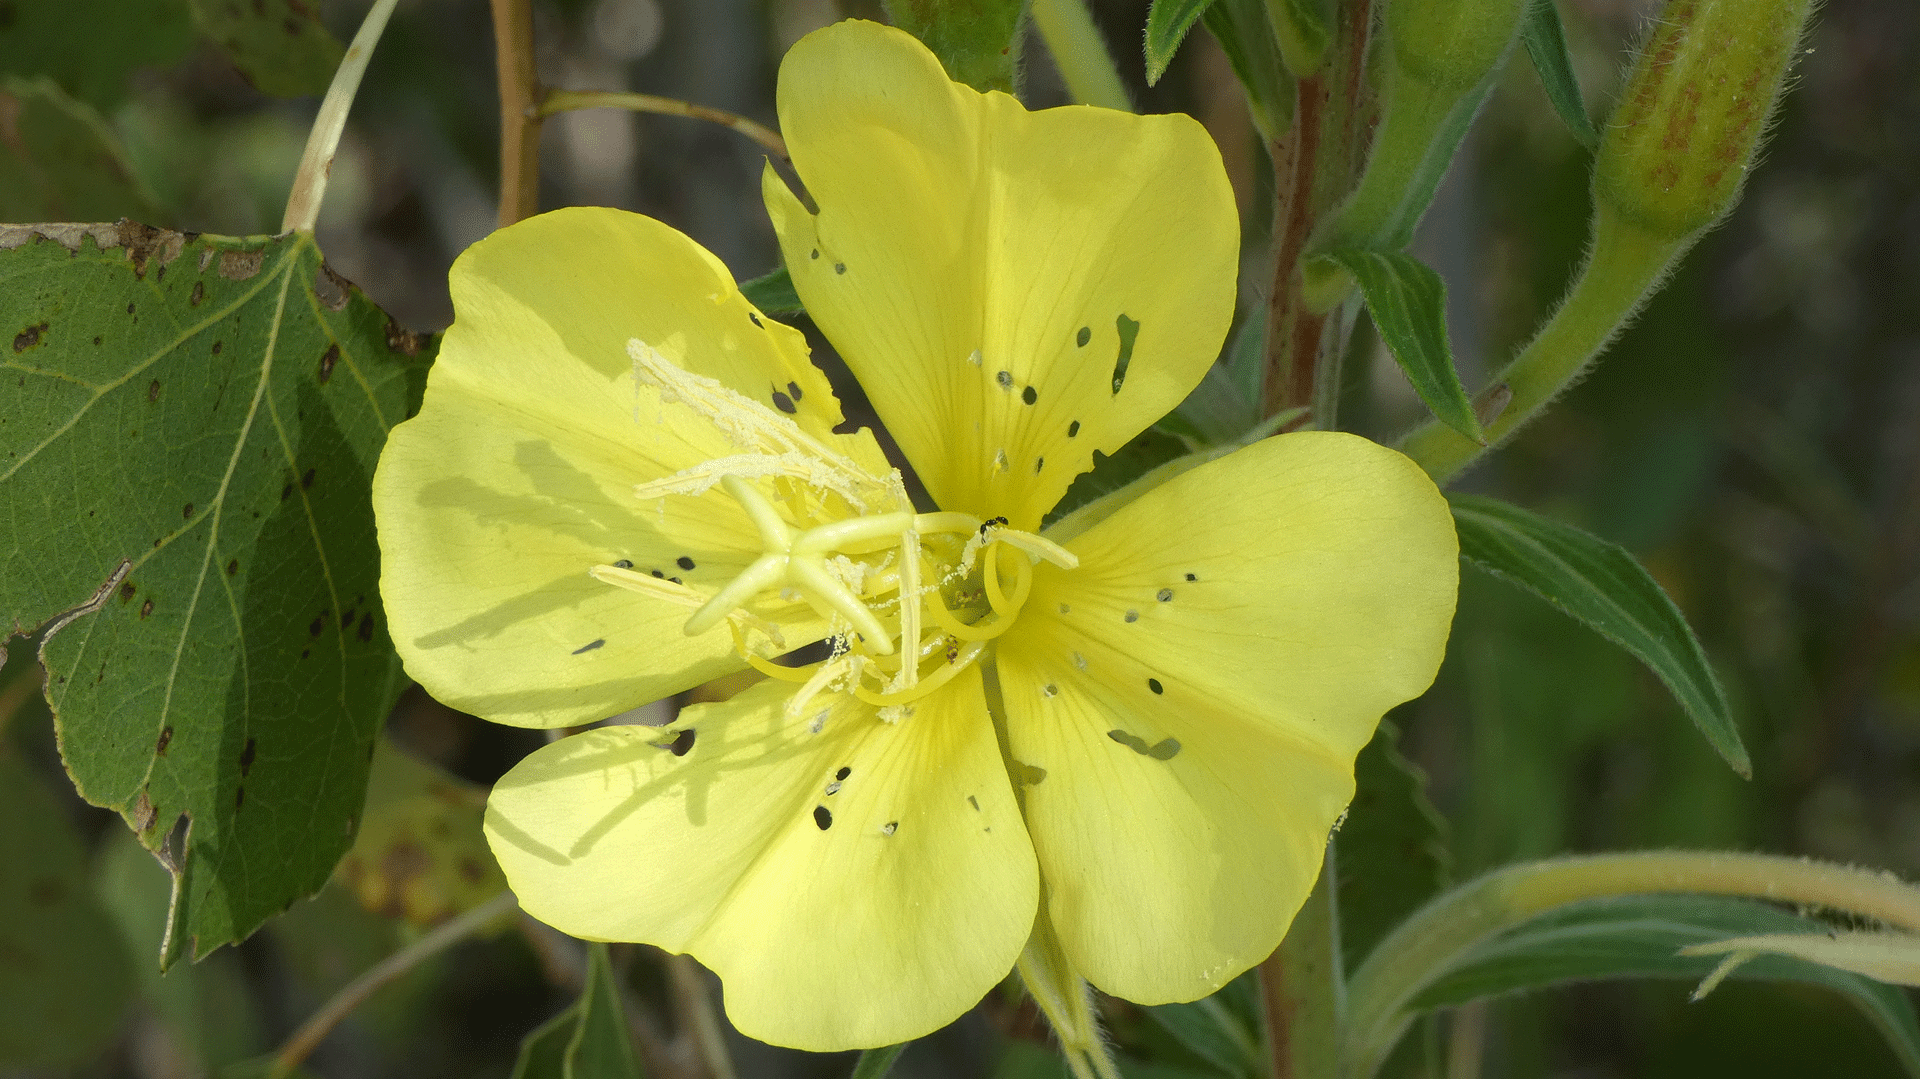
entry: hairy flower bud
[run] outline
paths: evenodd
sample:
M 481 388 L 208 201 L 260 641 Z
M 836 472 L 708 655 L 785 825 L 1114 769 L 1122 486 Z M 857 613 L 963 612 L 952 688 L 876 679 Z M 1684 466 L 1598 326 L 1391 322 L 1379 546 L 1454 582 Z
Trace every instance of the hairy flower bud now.
M 1669 0 L 1638 54 L 1601 144 L 1594 174 L 1594 196 L 1650 234 L 1671 240 L 1686 237 L 1711 225 L 1733 207 L 1785 81 L 1812 6 L 1811 0 Z
M 1428 86 L 1462 93 L 1474 87 L 1493 69 L 1512 42 L 1530 0 L 1394 0 L 1387 7 L 1386 24 L 1391 43 L 1394 64 L 1407 75 Z

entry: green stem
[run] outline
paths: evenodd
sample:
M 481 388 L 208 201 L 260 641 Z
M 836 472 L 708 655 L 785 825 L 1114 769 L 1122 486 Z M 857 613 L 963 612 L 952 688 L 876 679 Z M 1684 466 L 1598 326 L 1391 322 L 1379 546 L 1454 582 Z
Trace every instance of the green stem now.
M 1334 858 L 1330 844 L 1320 876 L 1277 951 L 1259 966 L 1262 1003 L 1267 1022 L 1268 1046 L 1272 1067 L 1272 1079 L 1315 1079 L 1337 1075 L 1345 988 L 1339 947 Z
M 1698 232 L 1676 240 L 1660 238 L 1636 226 L 1601 203 L 1596 206 L 1593 249 L 1561 306 L 1534 338 L 1476 399 L 1476 406 L 1488 406 L 1505 397 L 1506 406 L 1490 417 L 1491 408 L 1482 407 L 1487 444 L 1476 444 L 1437 421 L 1430 421 L 1404 437 L 1400 449 L 1423 467 L 1437 482 L 1443 484 L 1520 428 L 1577 379 L 1663 281 L 1665 275 L 1698 237 Z
M 1920 930 L 1920 890 L 1881 873 L 1773 855 L 1710 852 L 1650 851 L 1575 857 L 1517 865 L 1493 872 L 1432 900 L 1376 946 L 1351 979 L 1345 1075 L 1368 1079 L 1384 1061 L 1414 1016 L 1410 1003 L 1479 944 L 1552 909 L 1584 900 L 1642 894 L 1687 893 L 1738 896 L 1850 912 L 1906 929 Z
M 1439 137 L 1456 106 L 1467 96 L 1440 92 L 1401 75 L 1390 79 L 1382 98 L 1382 112 L 1364 172 L 1355 190 L 1330 223 L 1330 242 L 1315 247 L 1350 246 L 1397 248 L 1406 246 L 1402 234 L 1409 236 L 1437 186 L 1436 172 L 1442 173 L 1459 140 Z
M 688 117 L 721 124 L 751 139 L 782 160 L 788 159 L 786 144 L 777 132 L 740 115 L 675 99 L 630 92 L 602 91 L 577 91 L 548 89 L 535 112 L 543 119 L 564 111 L 598 108 L 618 108 L 641 112 Z
M 311 232 L 316 224 L 330 170 L 347 118 L 371 55 L 398 0 L 375 0 L 346 51 L 320 107 L 301 158 L 281 224 L 281 233 Z
M 684 954 L 674 954 L 667 958 L 670 982 L 694 1034 L 709 1079 L 738 1079 L 727 1045 L 723 1029 L 706 982 L 705 972 L 692 957 Z
M 1077 103 L 1133 112 L 1133 106 L 1099 31 L 1082 0 L 1032 0 L 1030 13 L 1036 28 L 1058 66 L 1070 94 Z

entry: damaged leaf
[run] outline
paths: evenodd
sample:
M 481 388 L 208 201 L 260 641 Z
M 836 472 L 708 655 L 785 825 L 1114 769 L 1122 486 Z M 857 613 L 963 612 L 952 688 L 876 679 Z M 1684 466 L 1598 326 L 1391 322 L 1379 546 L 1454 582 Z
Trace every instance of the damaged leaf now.
M 402 919 L 418 928 L 436 924 L 481 904 L 506 889 L 505 880 L 487 845 L 481 826 L 487 790 L 416 760 L 381 739 L 375 752 L 363 822 L 353 846 L 336 871 L 336 877 L 368 911 Z
M 306 0 L 189 0 L 195 27 L 224 51 L 243 77 L 260 92 L 279 97 L 315 96 L 325 93 L 344 54 L 344 48 L 318 19 L 317 3 Z
M 0 81 L 0 221 L 77 221 L 114 219 L 120 217 L 150 218 L 155 211 L 153 198 L 137 180 L 118 137 L 93 108 L 68 96 L 50 78 L 24 79 L 10 77 Z
M 117 811 L 174 871 L 174 895 L 161 963 L 241 939 L 296 898 L 318 890 L 354 837 L 376 731 L 403 683 L 377 599 L 378 563 L 368 485 L 387 431 L 417 405 L 425 372 L 421 338 L 399 331 L 364 297 L 325 268 L 310 234 L 244 239 L 192 236 L 128 224 L 0 227 L 0 506 L 0 624 L 19 631 L 51 622 L 41 653 L 64 762 L 84 798 Z

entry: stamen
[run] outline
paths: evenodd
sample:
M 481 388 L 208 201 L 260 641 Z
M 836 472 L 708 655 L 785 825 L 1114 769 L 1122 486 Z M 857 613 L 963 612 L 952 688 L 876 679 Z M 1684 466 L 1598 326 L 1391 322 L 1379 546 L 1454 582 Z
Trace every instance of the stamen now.
M 909 689 L 877 693 L 856 682 L 851 689 L 854 694 L 862 702 L 883 707 L 895 707 L 922 699 L 950 681 L 962 670 L 971 665 L 985 649 L 985 642 L 971 642 L 961 649 L 958 659 L 948 663 Z
M 707 602 L 707 597 L 694 589 L 630 569 L 608 564 L 591 566 L 587 572 L 594 579 L 648 596 L 689 607 L 698 607 Z

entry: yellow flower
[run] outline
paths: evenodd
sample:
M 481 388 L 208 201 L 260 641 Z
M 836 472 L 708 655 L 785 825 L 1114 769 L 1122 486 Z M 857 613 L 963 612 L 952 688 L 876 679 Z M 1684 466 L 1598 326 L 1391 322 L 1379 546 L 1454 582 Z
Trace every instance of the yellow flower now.
M 688 707 L 669 728 L 606 726 L 559 740 L 524 759 L 492 792 L 488 838 L 525 910 L 573 934 L 689 951 L 723 978 L 728 1014 L 751 1037 L 814 1050 L 879 1045 L 923 1035 L 966 1010 L 1007 973 L 1038 926 L 1048 926 L 1075 974 L 1141 1003 L 1197 999 L 1249 967 L 1275 947 L 1316 876 L 1327 832 L 1352 795 L 1352 760 L 1385 709 L 1424 690 L 1438 666 L 1454 603 L 1457 552 L 1446 505 L 1416 466 L 1362 438 L 1324 432 L 1284 436 L 1153 478 L 1042 530 L 1043 517 L 1098 452 L 1112 453 L 1183 398 L 1215 357 L 1231 315 L 1238 241 L 1233 202 L 1215 148 L 1191 119 L 1068 108 L 1040 112 L 951 83 L 917 41 L 873 23 L 839 23 L 796 44 L 780 70 L 779 115 L 813 212 L 769 169 L 765 196 L 798 292 L 861 383 L 939 509 L 918 513 L 869 431 L 849 432 L 799 333 L 755 312 L 714 257 L 664 224 L 611 210 L 565 209 L 503 230 L 462 255 L 450 278 L 456 310 L 418 416 L 395 430 L 375 478 L 386 606 L 407 670 L 440 700 L 499 722 L 546 728 L 587 724 L 751 664 L 774 676 L 725 703 Z M 778 666 L 770 658 L 824 640 L 811 667 Z

